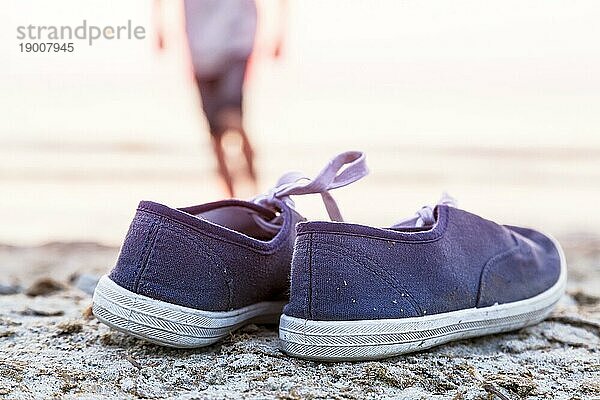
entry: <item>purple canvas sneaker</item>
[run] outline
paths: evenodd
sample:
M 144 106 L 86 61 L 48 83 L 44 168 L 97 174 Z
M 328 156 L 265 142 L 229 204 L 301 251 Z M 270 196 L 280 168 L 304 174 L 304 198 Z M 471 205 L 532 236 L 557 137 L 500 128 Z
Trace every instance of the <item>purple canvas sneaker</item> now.
M 532 229 L 500 225 L 454 207 L 451 201 L 444 200 L 435 207 L 423 207 L 415 217 L 385 229 L 346 223 L 326 222 L 299 223 L 292 265 L 290 302 L 284 309 L 280 324 L 280 333 L 283 349 L 289 355 L 324 361 L 377 359 L 421 350 L 454 340 L 513 330 L 539 322 L 547 316 L 564 292 L 566 281 L 566 264 L 561 248 L 555 240 Z
M 123 245 L 116 265 L 110 273 L 101 279 L 94 293 L 93 312 L 100 321 L 116 329 L 157 344 L 174 347 L 197 347 L 209 345 L 228 335 L 233 330 L 248 322 L 277 322 L 289 291 L 289 272 L 297 222 L 303 219 L 295 210 L 290 196 L 314 193 L 321 194 L 330 217 L 341 222 L 341 215 L 328 191 L 352 183 L 367 174 L 364 155 L 359 152 L 346 152 L 335 157 L 314 180 L 307 179 L 296 173 L 285 174 L 270 192 L 251 201 L 225 200 L 186 208 L 174 209 L 157 203 L 145 201 L 140 203 Z

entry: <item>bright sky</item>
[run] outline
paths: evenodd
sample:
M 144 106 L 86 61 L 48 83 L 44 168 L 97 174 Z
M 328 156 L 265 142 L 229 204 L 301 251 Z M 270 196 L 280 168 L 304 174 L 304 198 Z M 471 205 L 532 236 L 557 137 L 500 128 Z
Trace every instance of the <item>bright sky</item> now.
M 541 140 L 567 144 L 592 141 L 598 144 L 600 76 L 599 23 L 600 3 L 593 1 L 462 1 L 454 2 L 436 1 L 414 2 L 391 0 L 365 3 L 359 0 L 340 1 L 291 1 L 286 58 L 274 76 L 265 77 L 302 102 L 344 100 L 340 107 L 316 107 L 317 118 L 338 121 L 349 114 L 356 115 L 351 124 L 356 130 L 377 128 L 381 135 L 396 135 L 399 129 L 422 134 L 483 136 L 487 142 L 505 142 L 496 136 L 518 131 L 527 135 L 519 139 L 538 144 Z M 133 96 L 132 88 L 141 95 L 128 103 L 131 115 L 144 115 L 154 102 L 146 98 L 147 91 L 167 92 L 169 103 L 188 102 L 174 86 L 187 88 L 187 63 L 176 1 L 167 2 L 167 24 L 171 30 L 169 53 L 158 56 L 153 48 L 150 0 L 119 1 L 41 0 L 8 0 L 9 13 L 2 13 L 2 54 L 8 54 L 8 61 L 0 65 L 0 82 L 7 87 L 2 104 L 15 117 L 1 122 L 0 129 L 37 135 L 43 122 L 45 131 L 78 130 L 89 121 L 99 122 L 106 133 L 115 127 L 98 120 L 85 109 L 69 117 L 70 123 L 55 115 L 94 99 L 111 99 L 114 94 Z M 150 38 L 144 42 L 118 41 L 99 43 L 91 47 L 78 44 L 75 54 L 19 54 L 16 25 L 79 25 L 83 18 L 99 26 L 125 24 L 129 19 L 148 28 Z M 261 1 L 262 9 L 274 10 L 275 0 Z M 312 123 L 294 124 L 303 134 Z M 27 117 L 37 103 L 37 118 Z

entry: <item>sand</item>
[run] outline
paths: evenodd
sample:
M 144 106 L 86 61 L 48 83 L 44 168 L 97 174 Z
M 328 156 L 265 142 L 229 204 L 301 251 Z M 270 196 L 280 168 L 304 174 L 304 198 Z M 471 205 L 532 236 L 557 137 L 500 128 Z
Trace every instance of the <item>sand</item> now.
M 585 235 L 574 235 L 562 238 L 570 268 L 568 292 L 550 318 L 540 324 L 510 333 L 457 342 L 419 353 L 373 362 L 349 363 L 319 363 L 289 358 L 279 350 L 276 327 L 250 325 L 233 334 L 222 343 L 201 350 L 174 350 L 159 347 L 114 331 L 99 323 L 89 312 L 91 297 L 88 293 L 95 279 L 114 263 L 118 249 L 91 243 L 55 243 L 37 247 L 0 246 L 0 292 L 15 293 L 0 295 L 0 398 L 13 399 L 82 398 L 89 399 L 120 398 L 132 399 L 147 398 L 209 399 L 240 398 L 291 399 L 436 398 L 443 399 L 600 398 L 600 239 Z

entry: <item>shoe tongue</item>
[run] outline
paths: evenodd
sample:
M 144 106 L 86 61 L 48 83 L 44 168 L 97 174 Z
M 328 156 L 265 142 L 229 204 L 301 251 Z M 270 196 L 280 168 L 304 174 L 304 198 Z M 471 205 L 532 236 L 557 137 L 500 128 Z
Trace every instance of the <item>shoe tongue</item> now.
M 424 206 L 412 217 L 407 218 L 396 223 L 390 227 L 394 229 L 403 228 L 416 228 L 432 226 L 436 223 L 434 208 L 430 206 Z
M 456 200 L 444 192 L 438 202 L 435 206 L 427 205 L 418 210 L 414 216 L 407 218 L 396 223 L 390 227 L 394 229 L 403 228 L 415 228 L 430 227 L 436 224 L 436 210 L 438 205 L 445 205 L 453 207 L 456 207 Z

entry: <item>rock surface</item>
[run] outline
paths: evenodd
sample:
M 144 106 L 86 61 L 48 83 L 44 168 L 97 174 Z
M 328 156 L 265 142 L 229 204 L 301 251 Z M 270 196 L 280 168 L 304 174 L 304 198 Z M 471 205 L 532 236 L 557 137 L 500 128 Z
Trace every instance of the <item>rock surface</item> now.
M 416 398 L 431 399 L 490 399 L 549 398 L 580 399 L 600 398 L 600 253 L 597 241 L 590 241 L 587 247 L 571 246 L 564 240 L 570 267 L 569 291 L 550 318 L 540 324 L 510 333 L 456 342 L 423 352 L 382 361 L 355 363 L 318 363 L 288 358 L 279 349 L 276 328 L 250 325 L 235 333 L 222 343 L 200 350 L 175 350 L 162 348 L 111 330 L 94 319 L 89 313 L 90 295 L 68 284 L 73 274 L 100 274 L 115 261 L 117 249 L 87 244 L 56 244 L 34 248 L 0 247 L 0 264 L 11 279 L 26 287 L 48 274 L 65 285 L 64 289 L 33 297 L 20 293 L 0 296 L 0 398 L 12 399 L 81 398 L 90 399 L 119 398 L 147 398 L 216 399 L 233 398 L 302 399 L 309 398 L 357 399 Z

